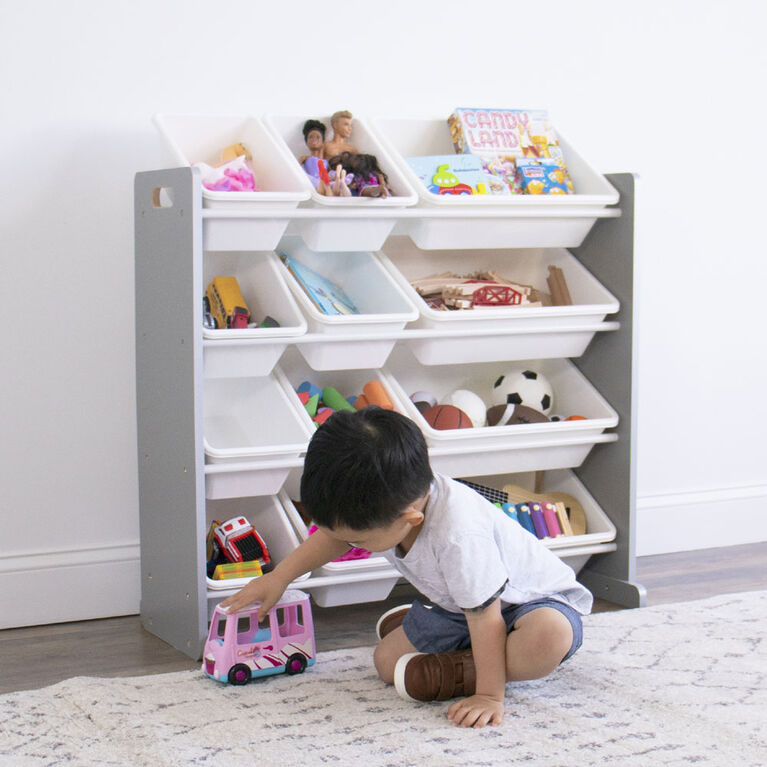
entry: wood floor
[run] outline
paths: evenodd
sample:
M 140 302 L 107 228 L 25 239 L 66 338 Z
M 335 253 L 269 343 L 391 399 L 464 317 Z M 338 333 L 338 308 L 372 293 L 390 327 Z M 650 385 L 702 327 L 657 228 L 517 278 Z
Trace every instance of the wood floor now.
M 113 677 L 152 674 L 197 668 L 199 664 L 144 630 L 137 615 L 106 619 L 0 631 L 0 693 L 41 687 L 78 675 Z M 667 603 L 700 599 L 720 594 L 767 589 L 767 542 L 749 545 L 638 558 L 637 581 L 646 587 L 648 606 Z M 389 607 L 408 601 L 415 593 L 409 585 L 399 585 L 385 602 L 313 610 L 316 639 L 319 651 L 375 644 L 374 626 L 378 616 Z M 593 611 L 601 612 L 622 608 L 598 599 Z

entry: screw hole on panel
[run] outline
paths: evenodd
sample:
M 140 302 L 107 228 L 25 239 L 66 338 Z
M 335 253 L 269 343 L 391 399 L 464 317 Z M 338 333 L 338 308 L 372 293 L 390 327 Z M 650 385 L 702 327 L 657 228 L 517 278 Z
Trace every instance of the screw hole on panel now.
M 152 203 L 155 208 L 169 208 L 173 207 L 172 188 L 166 187 L 155 187 L 152 192 Z

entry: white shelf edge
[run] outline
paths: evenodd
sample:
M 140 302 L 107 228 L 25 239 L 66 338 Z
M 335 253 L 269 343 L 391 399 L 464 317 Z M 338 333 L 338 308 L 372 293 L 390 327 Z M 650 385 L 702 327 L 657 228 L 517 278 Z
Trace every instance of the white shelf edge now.
M 605 321 L 591 324 L 527 328 L 484 328 L 478 329 L 468 328 L 444 329 L 406 329 L 398 331 L 359 333 L 307 333 L 303 335 L 286 337 L 282 339 L 270 338 L 203 338 L 204 347 L 267 345 L 273 344 L 279 341 L 293 345 L 320 343 L 345 343 L 357 341 L 393 340 L 400 341 L 431 339 L 443 339 L 469 337 L 476 338 L 524 335 L 542 335 L 554 333 L 576 333 L 614 331 L 620 329 L 620 323 L 616 321 Z
M 539 208 L 526 208 L 509 209 L 500 206 L 486 209 L 466 210 L 419 208 L 349 208 L 330 210 L 322 208 L 266 209 L 260 210 L 250 207 L 244 210 L 225 208 L 203 208 L 201 214 L 203 219 L 268 219 L 284 221 L 289 220 L 341 220 L 364 219 L 378 220 L 437 219 L 467 220 L 488 219 L 541 219 L 606 218 L 617 218 L 621 216 L 620 208 L 595 206 L 586 204 L 548 210 Z

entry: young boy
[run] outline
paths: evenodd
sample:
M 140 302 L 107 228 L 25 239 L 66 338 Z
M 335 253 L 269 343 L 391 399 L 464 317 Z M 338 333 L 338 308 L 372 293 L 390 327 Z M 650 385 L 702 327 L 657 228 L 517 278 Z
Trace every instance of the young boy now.
M 267 612 L 294 578 L 338 557 L 354 546 L 383 554 L 433 605 L 416 603 L 387 612 L 379 621 L 374 663 L 382 681 L 394 685 L 401 696 L 416 700 L 443 700 L 466 695 L 448 708 L 448 717 L 455 725 L 480 727 L 502 722 L 505 682 L 545 677 L 579 648 L 582 638 L 581 615 L 591 611 L 592 595 L 575 580 L 574 572 L 524 529 L 470 487 L 431 471 L 426 443 L 415 423 L 396 412 L 371 407 L 357 412 L 337 412 L 317 430 L 308 447 L 301 484 L 301 502 L 319 529 L 269 573 L 252 581 L 222 604 L 237 610 L 257 600 Z

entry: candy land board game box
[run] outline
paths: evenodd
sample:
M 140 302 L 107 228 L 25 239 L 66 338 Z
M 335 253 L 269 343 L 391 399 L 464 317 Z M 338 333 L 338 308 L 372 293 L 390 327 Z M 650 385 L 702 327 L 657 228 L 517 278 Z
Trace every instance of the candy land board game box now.
M 448 123 L 453 144 L 457 153 L 464 154 L 490 155 L 499 154 L 517 157 L 552 157 L 561 159 L 562 155 L 555 133 L 552 127 L 546 110 L 456 108 L 448 119 Z

